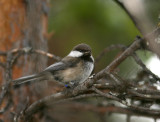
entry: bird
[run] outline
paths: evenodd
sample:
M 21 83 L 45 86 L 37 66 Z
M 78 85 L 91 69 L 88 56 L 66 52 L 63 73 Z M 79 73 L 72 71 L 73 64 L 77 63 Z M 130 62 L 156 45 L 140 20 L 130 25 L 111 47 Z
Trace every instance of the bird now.
M 94 68 L 94 59 L 92 55 L 91 48 L 89 45 L 82 43 L 83 44 L 79 44 L 74 47 L 73 48 L 70 53 L 66 56 L 60 61 L 53 64 L 49 66 L 41 72 L 36 74 L 31 75 L 22 77 L 17 79 L 13 80 L 14 85 L 18 85 L 29 82 L 37 81 L 41 81 L 52 80 L 64 85 L 65 87 L 70 88 L 84 82 L 91 74 Z

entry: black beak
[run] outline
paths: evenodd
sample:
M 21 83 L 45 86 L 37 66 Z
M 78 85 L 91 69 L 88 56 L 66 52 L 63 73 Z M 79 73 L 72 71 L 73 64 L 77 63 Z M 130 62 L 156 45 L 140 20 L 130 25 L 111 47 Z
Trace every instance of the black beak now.
M 91 52 L 89 51 L 87 52 L 86 53 L 85 51 L 84 56 L 90 56 L 91 54 Z

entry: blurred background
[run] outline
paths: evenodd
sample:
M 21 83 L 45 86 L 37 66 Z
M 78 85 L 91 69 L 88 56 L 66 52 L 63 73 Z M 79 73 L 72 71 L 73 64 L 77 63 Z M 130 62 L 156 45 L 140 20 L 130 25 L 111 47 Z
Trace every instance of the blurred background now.
M 104 48 L 114 44 L 122 44 L 128 46 L 132 43 L 137 35 L 144 36 L 142 35 L 151 32 L 155 28 L 156 28 L 159 22 L 160 10 L 160 1 L 154 0 L 121 0 L 127 8 L 134 16 L 137 20 L 138 24 L 142 31 L 140 32 L 126 13 L 114 0 L 46 0 L 41 0 L 42 4 L 42 7 L 45 17 L 40 20 L 39 13 L 37 14 L 35 10 L 29 8 L 35 8 L 34 4 L 30 4 L 32 0 L 9 0 L 8 3 L 4 0 L 0 0 L 0 22 L 1 20 L 0 27 L 0 49 L 4 51 L 12 49 L 16 47 L 20 47 L 31 46 L 37 49 L 41 49 L 48 52 L 52 53 L 58 56 L 63 57 L 67 55 L 74 46 L 80 43 L 86 43 L 90 45 L 92 49 L 93 55 L 96 58 Z M 95 122 L 99 122 L 103 121 L 110 122 L 122 122 L 126 120 L 126 115 L 122 114 L 107 113 L 102 117 L 92 112 L 87 112 L 72 110 L 68 107 L 66 108 L 60 104 L 60 105 L 55 106 L 54 110 L 49 113 L 54 115 L 55 121 L 63 121 L 70 122 L 68 121 L 86 122 L 90 121 Z M 118 68 L 118 74 L 126 79 L 130 79 L 134 78 L 141 69 L 133 60 L 132 58 L 127 58 Z M 23 68 L 23 73 L 19 70 L 22 62 L 13 70 L 18 71 L 13 74 L 13 78 L 20 77 L 22 74 L 25 75 L 31 74 L 40 71 L 49 65 L 56 61 L 52 59 L 46 59 L 43 63 L 46 65 L 42 65 L 42 62 L 34 64 L 37 70 L 32 70 L 28 65 Z M 138 51 L 137 53 L 144 62 L 152 69 L 155 73 L 160 71 L 155 70 L 159 65 L 157 59 L 155 64 L 156 56 L 149 52 L 145 51 Z M 99 71 L 108 65 L 119 54 L 119 50 L 115 50 L 106 54 L 95 66 L 95 73 Z M 131 118 L 131 122 L 151 122 L 155 121 L 151 118 L 146 118 L 142 117 L 137 119 L 137 117 L 133 116 Z M 105 100 L 97 98 L 93 99 L 81 100 L 81 102 L 92 104 L 99 104 L 100 102 Z M 37 36 L 39 38 L 34 38 L 36 31 L 41 34 L 44 33 L 44 38 Z M 35 28 L 36 24 L 37 24 L 39 28 L 34 29 L 30 32 L 30 28 Z M 10 47 L 6 42 L 10 41 L 12 46 Z M 22 87 L 17 93 L 17 94 L 24 90 Z M 24 9 L 23 3 L 25 3 L 27 7 Z M 24 25 L 25 20 L 30 22 Z M 36 61 L 39 61 L 39 57 L 37 58 L 34 57 Z M 47 43 L 45 47 L 43 47 L 44 42 Z M 34 47 L 34 43 L 40 45 Z M 28 88 L 24 93 L 28 94 Z M 31 87 L 29 90 L 33 90 L 35 88 Z M 26 68 L 32 71 L 27 72 Z M 10 12 L 11 10 L 12 14 L 5 14 Z M 5 59 L 0 58 L 0 62 Z M 41 58 L 40 61 L 44 60 L 44 58 Z M 25 9 L 26 9 L 28 13 L 25 13 Z M 9 31 L 5 29 L 9 27 Z M 39 44 L 38 40 L 42 40 Z M 22 27 L 23 25 L 23 29 L 18 29 Z M 28 16 L 27 18 L 23 17 L 24 16 Z M 153 69 L 153 63 L 155 67 Z M 38 95 L 41 97 L 44 95 Z M 48 115 L 48 119 L 51 115 Z M 27 19 L 30 17 L 32 19 Z M 36 19 L 32 17 L 37 17 Z M 6 28 L 1 28 L 4 26 Z M 23 33 L 23 36 L 20 34 Z M 9 34 L 5 36 L 5 34 Z M 25 63 L 27 63 L 28 59 Z M 36 94 L 32 94 L 33 96 Z

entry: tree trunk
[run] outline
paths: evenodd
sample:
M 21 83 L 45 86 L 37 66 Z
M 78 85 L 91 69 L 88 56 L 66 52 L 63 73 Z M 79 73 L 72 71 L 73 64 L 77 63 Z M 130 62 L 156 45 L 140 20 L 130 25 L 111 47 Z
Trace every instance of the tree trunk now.
M 47 16 L 48 8 L 46 0 L 1 0 L 0 3 L 0 50 L 2 51 L 6 51 L 17 48 L 30 47 L 34 49 L 40 49 L 46 51 L 47 51 L 48 46 L 47 45 L 47 38 L 46 40 L 45 36 L 47 33 L 47 24 L 48 19 Z M 9 121 L 7 122 L 13 121 L 13 116 L 10 112 L 16 112 L 16 113 L 22 110 L 26 101 L 27 96 L 30 96 L 29 101 L 30 103 L 31 101 L 39 99 L 34 96 L 40 97 L 41 95 L 38 89 L 41 89 L 41 93 L 42 92 L 44 84 L 40 83 L 38 85 L 36 84 L 32 86 L 25 86 L 19 89 L 14 89 L 15 91 L 14 92 L 10 91 L 11 92 L 5 94 L 5 98 L 10 97 L 12 98 L 10 99 L 6 99 L 2 101 L 1 109 L 9 104 L 9 107 L 5 110 L 1 116 L 1 119 L 6 122 Z M 40 56 L 35 55 L 37 54 L 31 54 L 33 55 L 29 56 L 22 57 L 22 60 L 18 60 L 18 61 L 17 65 L 15 65 L 11 74 L 11 76 L 13 79 L 23 76 L 21 75 L 26 75 L 35 73 L 40 71 L 46 67 L 47 61 L 46 57 Z M 0 81 L 1 86 L 7 83 L 8 80 L 4 74 L 2 73 L 6 72 L 2 69 L 0 72 Z M 1 56 L 0 58 L 0 62 L 5 62 L 7 59 L 7 57 L 5 58 Z M 38 119 L 37 117 L 37 121 L 39 121 Z M 35 95 L 32 94 L 37 94 Z

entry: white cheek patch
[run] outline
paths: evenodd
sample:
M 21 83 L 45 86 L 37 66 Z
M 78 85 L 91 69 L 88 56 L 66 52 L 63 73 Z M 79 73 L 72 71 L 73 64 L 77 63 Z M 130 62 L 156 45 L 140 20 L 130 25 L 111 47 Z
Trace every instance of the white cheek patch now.
M 71 51 L 68 56 L 75 57 L 80 57 L 84 54 L 78 51 Z
M 90 56 L 94 63 L 94 59 L 92 55 Z

